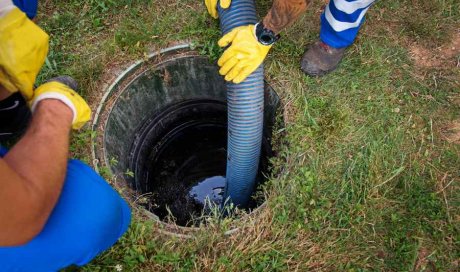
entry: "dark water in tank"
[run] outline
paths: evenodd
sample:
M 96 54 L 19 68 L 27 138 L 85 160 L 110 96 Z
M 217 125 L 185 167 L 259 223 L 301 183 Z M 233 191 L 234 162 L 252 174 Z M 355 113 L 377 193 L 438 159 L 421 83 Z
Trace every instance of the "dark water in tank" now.
M 192 106 L 176 109 L 177 115 L 180 120 L 168 121 L 164 118 L 164 125 L 158 127 L 164 130 L 161 136 L 156 138 L 150 144 L 143 143 L 144 148 L 150 148 L 141 182 L 145 185 L 143 193 L 152 194 L 147 208 L 162 220 L 166 219 L 168 214 L 172 214 L 176 223 L 183 226 L 190 226 L 197 225 L 200 221 L 200 216 L 211 213 L 211 206 L 217 207 L 222 203 L 225 185 L 227 132 L 226 115 L 226 107 L 204 107 L 197 104 L 195 111 Z M 262 154 L 260 172 L 258 179 L 259 184 L 263 179 L 262 171 L 267 171 L 267 150 L 263 147 Z M 253 201 L 248 208 L 255 207 L 257 203 Z M 154 122 L 162 122 L 161 118 L 157 118 Z

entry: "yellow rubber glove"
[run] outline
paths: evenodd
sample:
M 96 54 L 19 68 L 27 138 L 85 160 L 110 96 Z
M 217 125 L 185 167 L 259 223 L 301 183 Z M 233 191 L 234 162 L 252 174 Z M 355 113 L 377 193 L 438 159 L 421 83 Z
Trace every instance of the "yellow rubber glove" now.
M 33 97 L 29 102 L 32 112 L 34 111 L 37 105 L 41 100 L 50 99 L 54 99 L 59 100 L 65 104 L 71 109 L 73 113 L 72 129 L 79 129 L 87 122 L 88 122 L 91 116 L 91 110 L 85 100 L 73 90 L 65 84 L 58 82 L 54 81 L 43 84 L 35 90 Z
M 205 4 L 207 8 L 209 14 L 215 19 L 219 18 L 218 17 L 217 4 L 218 0 L 205 0 Z M 221 8 L 226 9 L 230 6 L 231 2 L 231 0 L 220 0 L 220 4 Z
M 219 47 L 225 47 L 231 43 L 231 45 L 222 55 L 218 61 L 218 65 L 221 67 L 219 73 L 224 76 L 226 81 L 232 81 L 237 84 L 243 81 L 260 66 L 271 48 L 271 45 L 267 46 L 260 43 L 257 39 L 255 35 L 254 25 L 248 25 L 235 28 L 230 32 L 222 37 L 218 42 Z
M 0 19 L 0 84 L 4 86 L 10 92 L 20 91 L 28 101 L 33 95 L 33 87 L 37 75 L 44 62 L 48 52 L 48 44 L 49 38 L 47 34 L 30 20 L 29 20 L 25 14 L 17 8 L 14 8 Z

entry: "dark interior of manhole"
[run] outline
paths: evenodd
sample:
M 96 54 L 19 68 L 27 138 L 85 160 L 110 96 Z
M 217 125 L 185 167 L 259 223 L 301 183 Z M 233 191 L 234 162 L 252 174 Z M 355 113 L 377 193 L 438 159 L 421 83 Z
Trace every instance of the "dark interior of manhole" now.
M 227 117 L 226 104 L 220 101 L 206 100 L 189 100 L 169 107 L 143 125 L 139 132 L 140 136 L 133 146 L 135 154 L 148 154 L 145 158 L 133 157 L 133 165 L 135 170 L 136 182 L 141 193 L 150 195 L 150 201 L 145 204 L 146 208 L 163 220 L 172 214 L 176 224 L 183 226 L 191 226 L 199 224 L 202 218 L 212 212 L 209 202 L 218 206 L 222 203 L 225 184 L 226 159 L 227 151 Z M 267 129 L 264 134 L 258 177 L 256 181 L 257 186 L 262 184 L 269 173 L 269 159 L 273 154 L 270 141 L 271 131 L 274 120 L 266 120 Z M 259 205 L 264 200 L 254 197 L 248 206 L 243 208 L 249 211 Z M 144 165 L 140 169 L 134 165 Z M 137 163 L 142 159 L 144 163 Z
M 104 133 L 105 158 L 117 162 L 110 166 L 115 174 L 123 174 L 128 182 L 141 198 L 149 200 L 143 205 L 162 220 L 167 222 L 171 219 L 180 226 L 195 226 L 201 223 L 203 218 L 210 212 L 203 204 L 206 195 L 215 205 L 221 201 L 225 184 L 227 132 L 226 88 L 223 78 L 219 75 L 217 66 L 205 57 L 199 56 L 180 56 L 165 61 L 144 71 L 126 84 L 120 83 L 122 90 L 108 117 Z M 277 94 L 267 85 L 265 89 L 264 124 L 264 135 L 257 184 L 262 184 L 269 173 L 269 159 L 273 154 L 271 146 L 271 137 L 280 103 Z M 249 211 L 264 201 L 260 198 L 254 198 L 248 207 L 244 207 Z M 126 175 L 127 169 L 130 174 Z

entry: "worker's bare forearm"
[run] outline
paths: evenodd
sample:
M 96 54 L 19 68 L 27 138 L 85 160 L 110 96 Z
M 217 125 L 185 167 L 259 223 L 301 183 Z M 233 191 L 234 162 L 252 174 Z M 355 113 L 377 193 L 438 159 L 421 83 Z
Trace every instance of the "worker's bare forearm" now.
M 298 19 L 298 18 L 307 8 L 309 0 L 274 0 L 271 8 L 268 13 L 263 20 L 264 26 L 278 34 L 279 33 Z
M 4 158 L 11 168 L 15 170 L 18 174 L 26 180 L 33 183 L 53 198 L 47 201 L 53 202 L 53 207 L 58 196 L 65 176 L 68 154 L 69 137 L 70 127 L 72 120 L 72 112 L 68 107 L 59 101 L 55 100 L 44 100 L 38 104 L 37 108 L 33 116 L 31 124 L 23 138 L 16 144 Z
M 12 218 L 12 221 L 0 223 L 1 232 L 10 231 L 14 237 L 14 226 L 26 222 L 33 224 L 35 228 L 41 228 L 46 222 L 58 199 L 65 177 L 68 156 L 69 134 L 72 118 L 72 112 L 67 106 L 59 101 L 50 99 L 41 101 L 38 105 L 34 114 L 29 128 L 23 137 L 8 153 L 3 159 L 0 166 L 0 188 L 7 189 L 0 192 L 0 218 Z M 8 242 L 3 236 L 3 244 L 14 243 L 14 239 Z M 33 210 L 23 210 L 18 207 L 30 207 Z M 31 205 L 27 201 L 35 201 L 35 206 Z M 0 235 L 0 244 L 2 244 L 2 235 Z M 13 210 L 5 207 L 16 207 Z M 33 219 L 33 223 L 27 221 Z

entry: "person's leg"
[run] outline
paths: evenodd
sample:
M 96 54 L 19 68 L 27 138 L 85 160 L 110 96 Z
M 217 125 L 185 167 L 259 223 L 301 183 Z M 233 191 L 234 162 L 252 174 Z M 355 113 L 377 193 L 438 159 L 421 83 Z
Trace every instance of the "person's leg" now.
M 321 41 L 334 48 L 342 48 L 347 47 L 353 43 L 358 33 L 360 27 L 364 20 L 364 16 L 369 8 L 376 0 L 357 0 L 353 1 L 339 0 L 331 0 L 329 4 L 321 16 L 321 26 L 320 37 Z
M 68 165 L 66 180 L 59 200 L 42 232 L 30 242 L 25 245 L 16 247 L 0 247 L 0 271 L 56 271 L 71 265 L 82 265 L 86 264 L 99 254 L 113 245 L 128 228 L 131 216 L 128 205 L 111 186 L 106 183 L 99 175 L 86 165 L 79 161 L 71 160 Z
M 342 0 L 331 0 L 321 16 L 321 23 L 320 40 L 311 45 L 304 55 L 301 62 L 301 67 L 304 72 L 310 75 L 319 76 L 326 74 L 332 71 L 337 67 L 345 52 L 345 48 L 351 45 L 354 41 L 358 33 L 360 27 L 364 20 L 364 16 L 368 9 L 377 0 L 356 0 L 352 1 Z

